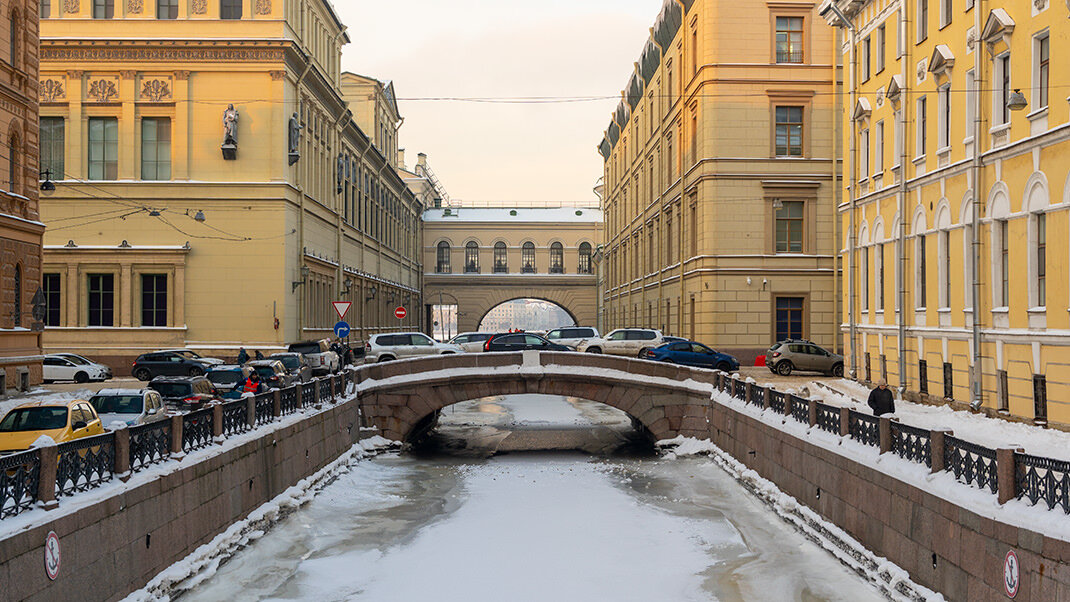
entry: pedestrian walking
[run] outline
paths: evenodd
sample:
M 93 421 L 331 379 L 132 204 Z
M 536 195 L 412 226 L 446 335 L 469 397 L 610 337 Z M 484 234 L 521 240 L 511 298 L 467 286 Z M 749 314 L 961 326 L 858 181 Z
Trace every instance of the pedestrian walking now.
M 264 356 L 260 350 L 255 350 L 255 357 L 257 360 L 261 360 L 265 359 Z
M 249 353 L 243 348 L 245 347 L 240 347 L 239 352 L 237 358 L 237 364 L 242 365 L 246 363 L 249 359 Z
M 895 412 L 894 397 L 892 391 L 888 389 L 886 380 L 880 379 L 877 383 L 877 387 L 871 391 L 867 402 L 876 417 L 886 414 L 890 414 Z

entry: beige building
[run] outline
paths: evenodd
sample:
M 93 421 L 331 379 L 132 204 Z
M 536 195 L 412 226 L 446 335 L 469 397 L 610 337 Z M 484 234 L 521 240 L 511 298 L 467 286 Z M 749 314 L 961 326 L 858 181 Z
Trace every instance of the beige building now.
M 434 305 L 457 305 L 457 332 L 475 331 L 489 311 L 507 301 L 529 298 L 552 302 L 564 308 L 578 325 L 594 326 L 597 318 L 597 289 L 595 251 L 602 241 L 602 212 L 594 207 L 526 208 L 454 206 L 428 209 L 424 214 L 424 291 L 427 314 Z
M 41 316 L 34 313 L 35 295 L 41 284 L 42 235 L 44 230 L 38 211 L 38 102 L 35 93 L 38 75 L 38 2 L 29 0 L 9 0 L 0 4 L 0 17 L 7 26 L 0 28 L 0 142 L 4 150 L 0 154 L 0 396 L 9 388 L 25 390 L 41 381 Z
M 379 148 L 353 117 L 379 101 L 343 97 L 340 53 L 349 36 L 327 0 L 168 2 L 45 2 L 49 16 L 42 21 L 42 164 L 56 174 L 57 190 L 41 207 L 47 225 L 44 278 L 48 308 L 46 349 L 78 350 L 125 368 L 130 357 L 160 347 L 188 346 L 228 357 L 240 346 L 270 351 L 295 340 L 329 336 L 337 319 L 331 301 L 353 301 L 347 317 L 358 340 L 380 330 L 421 327 L 421 311 L 400 323 L 392 316 L 395 303 L 421 306 L 420 236 L 422 207 L 394 170 L 395 153 Z
M 606 221 L 604 312 L 606 328 L 633 326 L 660 328 L 666 333 L 695 339 L 750 361 L 773 341 L 802 336 L 830 348 L 838 346 L 837 325 L 835 206 L 839 187 L 833 31 L 818 17 L 812 2 L 743 3 L 729 0 L 672 0 L 665 2 L 599 149 L 605 161 L 603 193 Z
M 370 139 L 372 143 L 388 160 L 392 167 L 398 167 L 399 151 L 398 141 L 400 127 L 403 121 L 396 99 L 393 82 L 384 82 L 350 72 L 343 72 L 340 78 L 340 88 L 344 99 L 349 104 L 353 120 Z

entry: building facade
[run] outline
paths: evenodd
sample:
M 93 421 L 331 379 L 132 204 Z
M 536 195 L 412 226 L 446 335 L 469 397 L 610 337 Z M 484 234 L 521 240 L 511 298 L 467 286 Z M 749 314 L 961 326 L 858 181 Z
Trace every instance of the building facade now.
M 41 321 L 33 308 L 36 294 L 41 283 L 42 241 L 44 226 L 40 220 L 38 204 L 38 100 L 35 92 L 38 74 L 38 3 L 28 0 L 6 0 L 0 3 L 0 17 L 8 25 L 0 30 L 0 56 L 0 144 L 3 150 L 0 154 L 0 396 L 8 389 L 26 390 L 41 381 Z
M 672 0 L 665 2 L 599 149 L 605 161 L 603 190 L 606 221 L 604 327 L 643 326 L 694 339 L 738 355 L 745 363 L 783 338 L 807 338 L 831 348 L 837 345 L 835 202 L 839 191 L 835 107 L 834 35 L 809 2 L 743 3 L 724 0 Z
M 240 346 L 269 351 L 296 340 L 331 336 L 336 317 L 331 301 L 349 300 L 353 340 L 384 329 L 419 328 L 420 312 L 400 325 L 384 300 L 388 295 L 420 307 L 420 204 L 392 168 L 393 156 L 376 147 L 355 121 L 341 90 L 340 48 L 349 41 L 344 27 L 326 0 L 209 0 L 201 2 L 67 2 L 44 0 L 41 43 L 42 161 L 58 185 L 41 209 L 47 225 L 43 279 L 47 310 L 45 349 L 79 350 L 100 358 L 127 359 L 152 348 L 186 346 L 228 356 Z
M 1058 65 L 1070 44 L 1070 6 L 1051 0 L 974 1 L 968 2 L 888 1 L 839 2 L 825 13 L 830 23 L 843 28 L 842 52 L 848 101 L 843 130 L 850 157 L 845 166 L 845 202 L 840 211 L 845 236 L 844 341 L 861 380 L 886 377 L 912 396 L 959 402 L 1037 423 L 1070 424 L 1070 298 L 1070 234 L 1068 230 L 1070 211 L 1070 98 L 1070 72 Z

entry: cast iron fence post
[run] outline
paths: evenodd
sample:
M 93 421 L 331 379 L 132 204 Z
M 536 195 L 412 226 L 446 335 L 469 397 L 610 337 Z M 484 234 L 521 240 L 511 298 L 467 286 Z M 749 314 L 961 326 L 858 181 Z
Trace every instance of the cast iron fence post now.
M 170 450 L 172 458 L 179 459 L 184 457 L 183 446 L 183 415 L 176 415 L 170 417 L 171 423 L 171 446 Z
M 37 449 L 40 457 L 39 477 L 37 499 L 39 506 L 47 510 L 58 508 L 58 502 L 55 497 L 58 463 L 58 445 L 52 444 Z
M 931 473 L 935 474 L 944 470 L 946 465 L 945 452 L 945 436 L 953 435 L 953 431 L 945 429 L 930 430 L 930 441 Z
M 889 453 L 893 447 L 893 439 L 891 426 L 892 420 L 890 417 L 879 417 L 879 444 L 880 454 Z
M 113 474 L 117 476 L 121 480 L 125 482 L 131 477 L 130 454 L 130 435 L 127 425 L 114 431 L 114 445 Z
M 817 423 L 817 400 L 813 399 L 808 399 L 808 421 L 810 427 L 814 427 Z

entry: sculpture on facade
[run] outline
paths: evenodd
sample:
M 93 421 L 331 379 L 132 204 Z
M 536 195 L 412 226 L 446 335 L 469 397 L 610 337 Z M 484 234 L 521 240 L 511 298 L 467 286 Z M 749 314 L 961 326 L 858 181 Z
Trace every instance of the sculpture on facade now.
M 288 165 L 294 165 L 300 158 L 299 148 L 301 131 L 304 127 L 300 122 L 298 113 L 294 112 L 289 120 L 288 133 Z
M 336 193 L 341 194 L 343 191 L 344 183 L 347 173 L 347 160 L 344 153 L 339 153 L 337 159 L 337 180 Z
M 236 157 L 237 143 L 237 124 L 239 117 L 239 111 L 235 109 L 233 104 L 228 104 L 228 108 L 223 111 L 223 120 L 224 140 L 221 148 L 225 160 L 234 160 Z

